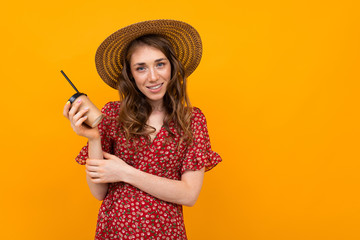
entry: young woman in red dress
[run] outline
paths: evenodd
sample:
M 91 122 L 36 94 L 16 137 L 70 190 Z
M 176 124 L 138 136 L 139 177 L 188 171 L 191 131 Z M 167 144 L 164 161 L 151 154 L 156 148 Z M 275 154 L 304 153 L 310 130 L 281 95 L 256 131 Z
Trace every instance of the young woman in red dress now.
M 182 205 L 193 206 L 198 198 L 203 182 L 204 172 L 209 170 L 221 161 L 220 156 L 215 152 L 211 148 L 205 117 L 199 108 L 191 107 L 186 90 L 187 77 L 195 70 L 201 59 L 202 49 L 200 36 L 193 27 L 183 22 L 172 20 L 152 20 L 134 24 L 121 29 L 109 36 L 99 47 L 96 56 L 96 64 L 100 77 L 110 86 L 118 90 L 120 94 L 120 101 L 109 102 L 101 110 L 105 117 L 97 127 L 89 128 L 83 122 L 87 119 L 84 115 L 89 109 L 79 110 L 82 101 L 76 101 L 71 106 L 68 102 L 64 108 L 64 116 L 69 119 L 75 133 L 88 139 L 87 145 L 82 148 L 76 159 L 78 163 L 86 166 L 86 179 L 91 192 L 96 199 L 103 200 L 99 212 L 95 239 L 187 239 L 184 224 Z

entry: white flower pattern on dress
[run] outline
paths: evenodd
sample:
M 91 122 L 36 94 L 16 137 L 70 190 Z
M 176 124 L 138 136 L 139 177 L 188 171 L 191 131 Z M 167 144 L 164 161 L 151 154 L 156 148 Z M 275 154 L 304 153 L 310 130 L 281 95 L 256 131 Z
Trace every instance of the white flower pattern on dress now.
M 193 107 L 191 126 L 193 133 L 193 143 L 188 146 L 183 142 L 177 149 L 181 134 L 175 130 L 173 121 L 169 125 L 169 129 L 176 135 L 172 138 L 163 126 L 152 143 L 144 137 L 137 139 L 130 139 L 127 144 L 125 135 L 118 123 L 117 118 L 121 102 L 109 102 L 101 110 L 105 116 L 99 126 L 103 151 L 113 154 L 124 160 L 128 164 L 144 172 L 174 180 L 180 180 L 182 174 L 187 170 L 199 170 L 205 166 L 206 172 L 222 161 L 220 156 L 215 152 L 211 148 L 205 117 L 199 108 Z M 109 190 L 99 210 L 95 239 L 187 239 L 184 224 L 182 206 L 161 200 L 148 194 L 133 186 L 126 183 L 118 182 L 109 184 Z M 88 156 L 88 144 L 81 149 L 75 160 L 80 164 L 84 165 Z

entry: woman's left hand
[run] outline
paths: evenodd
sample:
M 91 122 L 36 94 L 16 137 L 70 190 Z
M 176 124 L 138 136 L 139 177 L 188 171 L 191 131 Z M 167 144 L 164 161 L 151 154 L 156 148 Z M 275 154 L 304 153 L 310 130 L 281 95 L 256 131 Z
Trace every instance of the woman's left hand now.
M 126 163 L 121 159 L 114 155 L 104 152 L 103 153 L 104 159 L 87 159 L 86 164 L 86 173 L 90 178 L 92 182 L 97 183 L 108 183 L 119 182 L 124 181 L 125 173 L 131 166 Z

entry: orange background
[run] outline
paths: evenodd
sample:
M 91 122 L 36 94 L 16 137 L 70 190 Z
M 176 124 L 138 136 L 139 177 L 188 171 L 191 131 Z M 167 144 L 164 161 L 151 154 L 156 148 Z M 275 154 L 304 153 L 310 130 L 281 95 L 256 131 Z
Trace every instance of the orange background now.
M 86 184 L 84 167 L 76 164 L 74 158 L 86 141 L 73 133 L 68 122 L 62 115 L 62 107 L 74 92 L 59 72 L 62 68 L 81 91 L 86 92 L 97 106 L 102 107 L 106 102 L 118 99 L 118 94 L 102 82 L 97 74 L 94 63 L 95 52 L 100 43 L 111 33 L 128 24 L 149 19 L 168 18 L 186 21 L 198 29 L 203 40 L 204 52 L 201 64 L 189 80 L 189 93 L 193 105 L 200 107 L 206 115 L 213 149 L 222 156 L 223 162 L 206 174 L 200 198 L 194 207 L 185 209 L 185 220 L 189 239 L 302 240 L 360 239 L 359 148 L 359 120 L 360 7 L 358 1 L 259 1 L 224 0 L 217 2 L 186 0 L 180 1 L 38 1 L 3 2 L 0 15 L 1 39 L 1 99 L 2 103 L 1 126 L 1 175 L 0 219 L 1 239 L 93 239 L 100 202 L 91 196 Z

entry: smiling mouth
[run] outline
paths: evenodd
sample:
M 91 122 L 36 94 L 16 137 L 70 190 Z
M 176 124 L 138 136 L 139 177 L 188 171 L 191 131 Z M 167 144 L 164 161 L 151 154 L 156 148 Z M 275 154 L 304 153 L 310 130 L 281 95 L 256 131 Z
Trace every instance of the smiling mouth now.
M 161 84 L 151 87 L 146 87 L 149 89 L 154 90 L 160 88 L 163 84 L 162 82 Z

